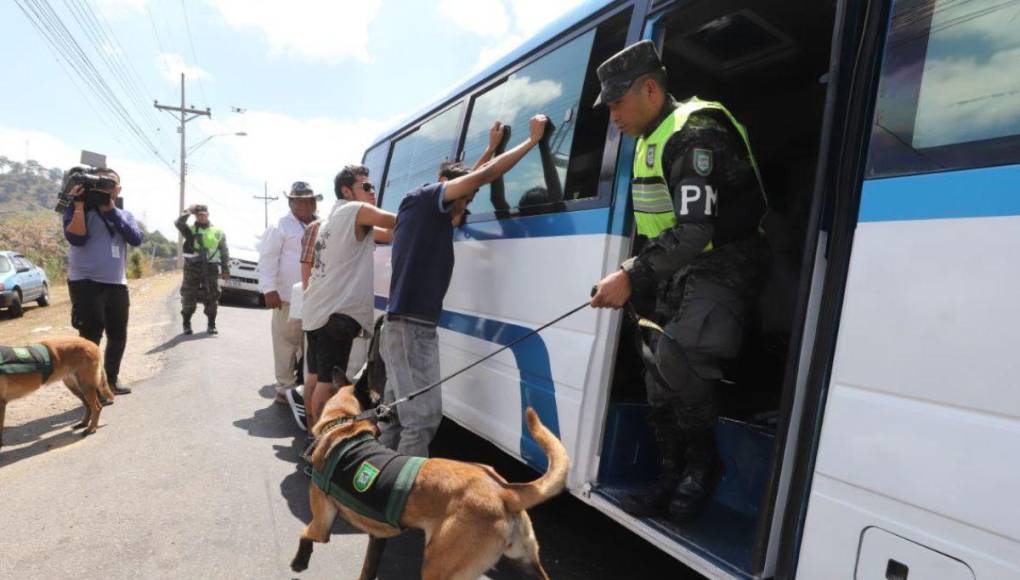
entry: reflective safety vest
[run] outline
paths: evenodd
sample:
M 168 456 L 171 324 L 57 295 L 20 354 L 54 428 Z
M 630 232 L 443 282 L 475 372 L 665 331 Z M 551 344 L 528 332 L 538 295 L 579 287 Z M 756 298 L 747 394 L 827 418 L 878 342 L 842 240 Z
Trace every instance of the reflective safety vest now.
M 199 228 L 197 224 L 193 224 L 190 229 L 194 235 L 194 249 L 195 253 L 201 255 L 203 247 L 205 249 L 206 259 L 211 262 L 219 258 L 219 246 L 224 237 L 223 230 L 215 226 Z
M 748 156 L 764 195 L 760 174 L 751 148 L 746 130 L 723 105 L 717 102 L 704 101 L 693 97 L 678 106 L 671 115 L 667 116 L 649 136 L 638 138 L 635 152 L 632 183 L 632 199 L 638 233 L 652 239 L 677 224 L 672 198 L 662 165 L 662 156 L 665 145 L 673 134 L 682 130 L 691 115 L 697 112 L 708 109 L 722 111 L 741 137 L 747 149 Z

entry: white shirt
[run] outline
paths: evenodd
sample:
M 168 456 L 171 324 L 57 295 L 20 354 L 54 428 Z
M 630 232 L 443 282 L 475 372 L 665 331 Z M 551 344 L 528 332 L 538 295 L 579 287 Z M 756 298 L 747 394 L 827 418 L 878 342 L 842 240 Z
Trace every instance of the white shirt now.
M 283 302 L 291 302 L 291 289 L 295 282 L 300 282 L 301 278 L 300 258 L 302 237 L 306 226 L 290 212 L 265 231 L 260 246 L 259 270 L 260 274 L 259 289 L 263 294 L 276 291 Z
M 321 221 L 315 243 L 315 258 L 308 286 L 303 295 L 302 316 L 303 330 L 310 331 L 323 327 L 332 314 L 339 313 L 349 316 L 359 323 L 365 332 L 371 333 L 373 326 L 374 301 L 373 284 L 373 253 L 375 245 L 371 230 L 359 241 L 356 236 L 356 217 L 364 203 L 339 199 L 327 217 Z

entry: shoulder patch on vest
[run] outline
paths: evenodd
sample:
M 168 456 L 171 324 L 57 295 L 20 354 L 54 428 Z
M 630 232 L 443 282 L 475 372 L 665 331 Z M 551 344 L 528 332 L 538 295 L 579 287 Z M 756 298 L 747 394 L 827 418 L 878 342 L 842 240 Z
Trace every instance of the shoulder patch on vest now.
M 657 144 L 652 143 L 648 145 L 646 150 L 645 161 L 646 165 L 650 168 L 654 167 L 656 154 Z
M 359 468 L 355 474 L 353 484 L 356 491 L 360 492 L 364 492 L 371 488 L 380 472 L 381 471 L 370 463 L 366 461 Z
M 707 176 L 712 172 L 714 164 L 713 159 L 713 155 L 712 150 L 695 148 L 692 153 L 693 157 L 693 167 L 696 173 L 702 176 Z

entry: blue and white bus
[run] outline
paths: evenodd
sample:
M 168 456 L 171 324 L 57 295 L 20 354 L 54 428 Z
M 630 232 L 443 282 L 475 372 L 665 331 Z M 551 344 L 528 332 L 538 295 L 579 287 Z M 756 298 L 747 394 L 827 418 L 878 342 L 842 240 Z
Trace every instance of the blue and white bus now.
M 456 158 L 472 163 L 483 150 L 494 119 L 510 125 L 518 141 L 531 114 L 547 113 L 557 127 L 550 144 L 563 199 L 535 204 L 528 191 L 545 183 L 537 150 L 506 175 L 498 201 L 487 189 L 477 195 L 466 224 L 455 234 L 456 266 L 440 326 L 442 367 L 448 372 L 468 364 L 586 300 L 592 285 L 631 255 L 634 233 L 629 187 L 634 143 L 609 124 L 607 111 L 591 108 L 599 87 L 594 71 L 602 60 L 640 38 L 652 38 L 661 49 L 673 95 L 722 101 L 748 129 L 772 208 L 765 226 L 775 257 L 774 273 L 755 311 L 741 356 L 727 370 L 716 437 L 726 470 L 705 513 L 681 525 L 662 519 L 633 519 L 617 507 L 618 494 L 655 478 L 656 452 L 647 428 L 640 362 L 621 313 L 587 309 L 443 385 L 446 416 L 538 469 L 545 461 L 522 425 L 522 409 L 531 404 L 563 441 L 573 460 L 569 492 L 706 576 L 748 578 L 1020 578 L 1020 355 L 1020 55 L 1020 3 L 1016 0 L 631 0 L 588 2 L 373 143 L 363 156 L 387 210 L 395 211 L 408 189 L 435 179 L 440 161 Z M 376 306 L 384 309 L 389 287 L 389 247 L 376 248 Z

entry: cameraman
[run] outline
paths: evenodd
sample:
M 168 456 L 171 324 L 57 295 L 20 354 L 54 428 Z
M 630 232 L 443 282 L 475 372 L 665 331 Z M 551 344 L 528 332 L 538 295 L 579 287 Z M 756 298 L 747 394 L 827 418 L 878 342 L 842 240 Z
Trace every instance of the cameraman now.
M 127 394 L 132 391 L 119 383 L 120 364 L 126 344 L 129 304 L 126 270 L 127 245 L 137 246 L 143 241 L 143 234 L 131 213 L 116 207 L 115 202 L 121 190 L 119 175 L 112 169 L 104 168 L 96 171 L 97 175 L 113 180 L 117 184 L 112 187 L 94 187 L 89 191 L 82 185 L 76 185 L 67 192 L 72 200 L 63 214 L 64 236 L 70 244 L 68 285 L 72 309 L 72 326 L 79 331 L 80 336 L 99 344 L 105 330 L 107 340 L 104 362 L 108 383 L 115 394 Z
M 220 291 L 217 278 L 229 279 L 229 256 L 225 234 L 222 229 L 211 224 L 207 207 L 203 205 L 191 205 L 175 222 L 175 226 L 181 233 L 184 238 L 183 254 L 185 258 L 183 277 L 180 293 L 181 297 L 184 335 L 192 335 L 191 318 L 197 307 L 197 302 L 203 302 L 205 314 L 208 322 L 207 331 L 210 335 L 218 334 L 216 319 Z M 195 216 L 195 223 L 190 226 L 186 223 L 191 215 Z

